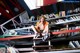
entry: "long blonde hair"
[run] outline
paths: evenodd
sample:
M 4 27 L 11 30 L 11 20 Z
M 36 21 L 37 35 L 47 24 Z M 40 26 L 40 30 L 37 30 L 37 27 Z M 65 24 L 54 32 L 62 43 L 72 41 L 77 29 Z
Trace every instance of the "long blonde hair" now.
M 43 19 L 44 17 L 44 22 L 45 20 L 46 22 L 45 17 L 44 15 L 41 15 L 39 19 L 40 21 L 42 17 Z
M 47 23 L 46 22 L 46 20 L 44 19 L 46 19 L 44 15 L 41 15 L 39 19 L 40 21 L 38 22 L 41 22 L 41 19 L 44 18 L 43 24 Z

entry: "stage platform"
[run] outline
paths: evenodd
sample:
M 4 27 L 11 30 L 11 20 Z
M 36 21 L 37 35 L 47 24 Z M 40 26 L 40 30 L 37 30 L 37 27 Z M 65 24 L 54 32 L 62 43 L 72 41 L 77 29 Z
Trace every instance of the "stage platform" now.
M 38 51 L 34 52 L 22 52 L 25 53 L 80 53 L 80 49 L 78 50 L 69 50 L 59 51 L 55 51 L 43 52 L 36 52 Z

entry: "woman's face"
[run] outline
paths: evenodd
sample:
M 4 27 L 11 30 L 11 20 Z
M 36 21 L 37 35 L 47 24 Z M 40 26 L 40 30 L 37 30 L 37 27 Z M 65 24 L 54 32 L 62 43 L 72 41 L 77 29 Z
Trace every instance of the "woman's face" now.
M 40 20 L 42 23 L 44 20 L 43 16 Z

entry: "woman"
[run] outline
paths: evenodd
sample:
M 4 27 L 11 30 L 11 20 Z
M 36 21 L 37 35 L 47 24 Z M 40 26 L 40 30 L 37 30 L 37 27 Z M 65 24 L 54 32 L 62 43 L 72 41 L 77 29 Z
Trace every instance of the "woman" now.
M 35 27 L 38 33 L 40 33 L 40 35 L 41 37 L 45 35 L 42 34 L 46 34 L 50 31 L 48 29 L 48 25 L 49 23 L 44 19 L 46 18 L 42 15 L 41 17 L 40 15 L 40 19 L 39 22 L 37 22 Z

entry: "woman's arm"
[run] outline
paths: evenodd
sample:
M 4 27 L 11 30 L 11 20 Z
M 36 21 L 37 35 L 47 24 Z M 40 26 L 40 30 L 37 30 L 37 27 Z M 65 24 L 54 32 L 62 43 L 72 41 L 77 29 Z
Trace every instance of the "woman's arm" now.
M 49 28 L 48 25 L 47 25 L 44 30 L 43 33 L 48 33 L 49 32 Z
M 35 28 L 38 33 L 40 32 L 39 27 L 39 22 L 37 22 Z

